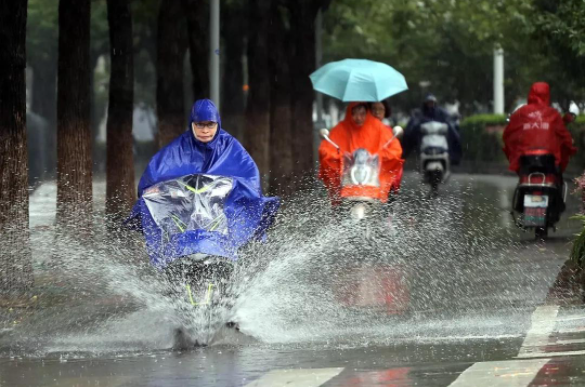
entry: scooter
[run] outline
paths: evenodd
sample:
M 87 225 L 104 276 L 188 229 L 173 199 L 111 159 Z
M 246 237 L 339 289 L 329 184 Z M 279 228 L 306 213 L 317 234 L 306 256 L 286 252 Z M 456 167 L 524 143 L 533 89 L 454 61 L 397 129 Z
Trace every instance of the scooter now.
M 567 183 L 563 181 L 558 169 L 555 165 L 555 157 L 551 154 L 533 154 L 520 156 L 519 180 L 515 190 L 512 203 L 513 209 L 511 213 L 517 226 L 523 229 L 533 229 L 537 240 L 547 238 L 549 228 L 554 228 L 564 210 L 568 189 Z
M 449 128 L 447 123 L 433 121 L 429 121 L 420 125 L 422 137 L 420 145 L 420 169 L 423 176 L 423 181 L 431 186 L 430 196 L 438 196 L 439 185 L 447 181 L 450 175 L 450 170 L 449 147 L 447 137 Z
M 382 206 L 382 202 L 373 197 L 372 192 L 380 189 L 380 182 L 379 178 L 380 168 L 379 158 L 377 154 L 373 155 L 369 153 L 366 149 L 360 148 L 351 153 L 346 152 L 343 157 L 341 176 L 341 181 L 342 211 L 348 211 L 350 219 L 357 223 L 371 216 Z M 382 147 L 384 148 L 397 138 L 401 137 L 403 133 L 403 129 L 399 126 L 393 127 L 393 137 Z M 320 136 L 340 151 L 340 147 L 329 138 L 329 131 L 326 129 L 320 129 Z
M 565 210 L 568 191 L 568 184 L 562 179 L 562 175 L 555 163 L 555 156 L 545 151 L 536 149 L 532 153 L 521 156 L 519 160 L 520 167 L 519 172 L 519 180 L 513 196 L 511 214 L 517 226 L 523 229 L 533 229 L 536 240 L 541 240 L 547 237 L 549 228 L 555 229 L 555 225 L 560 219 L 561 214 Z M 575 121 L 576 115 L 571 112 L 567 112 L 561 117 L 566 125 Z M 514 111 L 520 109 L 523 105 L 519 105 Z M 507 121 L 511 120 L 509 115 Z
M 223 237 L 229 233 L 228 221 L 224 211 L 224 205 L 233 189 L 233 178 L 200 174 L 186 176 L 161 182 L 145 190 L 142 197 L 147 214 L 143 215 L 145 225 L 144 232 L 147 239 L 147 250 L 154 265 L 162 269 L 168 280 L 169 288 L 167 294 L 180 314 L 185 316 L 184 325 L 188 326 L 193 310 L 199 310 L 207 315 L 209 336 L 215 331 L 222 322 L 218 315 L 230 309 L 233 304 L 233 297 L 230 293 L 231 278 L 234 268 L 234 257 L 228 249 L 224 249 L 225 253 L 220 255 L 199 252 L 209 250 L 209 245 L 220 245 Z M 201 343 L 189 343 L 182 326 L 175 333 L 175 348 L 181 349 Z M 228 320 L 227 326 L 237 328 L 236 324 Z M 202 239 L 201 234 L 207 235 Z

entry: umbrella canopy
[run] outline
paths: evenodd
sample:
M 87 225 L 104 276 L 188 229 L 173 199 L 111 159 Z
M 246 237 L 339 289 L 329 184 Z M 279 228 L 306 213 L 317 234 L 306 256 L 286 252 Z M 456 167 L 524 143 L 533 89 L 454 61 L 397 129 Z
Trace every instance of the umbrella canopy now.
M 335 97 L 345 102 L 354 101 L 377 102 L 408 89 L 406 81 L 403 75 L 387 64 L 363 59 L 346 59 L 340 61 L 328 63 L 310 75 L 314 90 Z

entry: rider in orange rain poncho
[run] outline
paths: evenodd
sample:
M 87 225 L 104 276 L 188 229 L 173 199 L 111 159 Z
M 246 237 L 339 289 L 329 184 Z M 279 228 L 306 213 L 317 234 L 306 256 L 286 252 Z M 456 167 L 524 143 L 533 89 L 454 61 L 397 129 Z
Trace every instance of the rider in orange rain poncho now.
M 365 196 L 387 202 L 389 192 L 401 170 L 404 161 L 401 157 L 402 153 L 402 148 L 399 141 L 395 139 L 387 145 L 388 141 L 393 137 L 393 133 L 379 120 L 372 116 L 368 110 L 365 103 L 357 102 L 351 102 L 347 108 L 345 119 L 332 129 L 329 138 L 339 146 L 339 150 L 323 139 L 319 148 L 319 159 L 320 163 L 319 178 L 324 182 L 332 202 L 335 205 L 340 203 L 341 198 L 348 197 Z M 346 152 L 351 153 L 360 148 L 365 148 L 370 154 L 379 156 L 380 164 L 380 187 L 368 186 L 359 186 L 341 187 L 341 174 L 343 166 L 343 156 Z

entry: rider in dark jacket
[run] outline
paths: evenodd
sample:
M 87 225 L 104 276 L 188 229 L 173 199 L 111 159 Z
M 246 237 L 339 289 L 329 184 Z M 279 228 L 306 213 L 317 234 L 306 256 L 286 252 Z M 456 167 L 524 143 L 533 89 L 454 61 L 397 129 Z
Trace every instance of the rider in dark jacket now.
M 404 152 L 402 158 L 406 158 L 411 151 L 418 152 L 422 136 L 420 128 L 421 124 L 432 121 L 444 123 L 448 124 L 448 131 L 447 140 L 449 147 L 449 155 L 451 164 L 455 165 L 459 164 L 461 157 L 461 144 L 459 131 L 459 127 L 445 110 L 437 106 L 437 100 L 434 95 L 429 93 L 425 98 L 421 109 L 414 112 L 407 125 L 402 142 Z

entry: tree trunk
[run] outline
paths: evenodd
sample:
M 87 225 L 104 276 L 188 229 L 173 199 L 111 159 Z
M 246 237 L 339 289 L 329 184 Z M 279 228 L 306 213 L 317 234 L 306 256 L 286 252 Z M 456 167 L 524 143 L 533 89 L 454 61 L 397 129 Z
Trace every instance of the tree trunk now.
M 71 224 L 76 226 L 75 232 L 81 230 L 89 231 L 91 226 L 92 198 L 92 158 L 90 116 L 90 14 L 91 0 L 59 0 L 59 48 L 58 71 L 57 122 L 58 129 L 57 138 L 57 151 L 57 222 L 62 225 Z
M 209 64 L 207 59 L 209 55 L 209 36 L 208 32 L 209 24 L 209 6 L 207 1 L 195 0 L 182 0 L 182 5 L 187 22 L 188 40 L 189 45 L 191 70 L 193 79 L 192 83 L 194 100 L 205 98 L 209 98 Z
M 249 81 L 250 86 L 246 110 L 245 142 L 250 154 L 257 164 L 261 174 L 265 176 L 269 174 L 270 110 L 270 84 L 268 64 L 268 30 L 270 6 L 270 0 L 249 0 L 249 34 L 248 51 Z
M 27 10 L 27 0 L 12 0 L 0 2 L 0 77 L 0 292 L 16 294 L 23 293 L 33 284 L 30 250 L 28 244 L 28 194 L 26 116 L 26 96 L 25 73 L 26 62 L 25 45 Z
M 221 30 L 223 41 L 222 58 L 223 72 L 222 79 L 221 106 L 222 126 L 242 142 L 244 142 L 245 106 L 245 96 L 243 88 L 244 84 L 244 72 L 243 57 L 246 51 L 247 27 L 247 20 L 241 16 L 245 9 L 245 2 L 233 2 L 222 5 L 221 16 Z
M 135 199 L 132 126 L 133 110 L 133 86 L 134 81 L 133 66 L 132 21 L 128 0 L 107 0 L 111 58 L 111 70 L 107 126 L 107 154 L 106 167 L 107 175 L 106 198 L 106 214 L 117 221 L 129 213 Z
M 293 146 L 294 174 L 297 179 L 312 175 L 314 167 L 313 160 L 313 122 L 312 118 L 313 104 L 315 94 L 309 76 L 315 69 L 315 19 L 320 8 L 327 5 L 331 0 L 302 0 L 294 1 L 290 0 L 288 3 L 291 14 L 291 34 L 293 38 L 294 54 L 290 59 L 292 81 L 293 85 L 292 96 L 292 112 L 293 122 L 292 126 L 293 138 Z
M 269 34 L 269 45 L 270 49 L 269 64 L 269 71 L 271 83 L 270 120 L 271 131 L 270 136 L 270 164 L 271 168 L 270 189 L 271 194 L 278 195 L 286 195 L 291 193 L 293 189 L 291 176 L 293 171 L 292 150 L 291 142 L 293 137 L 291 131 L 292 122 L 291 115 L 291 89 L 290 70 L 287 56 L 290 51 L 290 33 L 286 29 L 284 22 L 284 10 L 275 2 L 271 3 L 271 24 Z
M 159 146 L 162 147 L 166 145 L 185 131 L 183 81 L 183 63 L 187 45 L 187 39 L 185 31 L 185 20 L 181 3 L 177 1 L 164 1 L 160 4 L 158 19 L 157 48 L 157 89 L 156 94 Z M 207 57 L 203 62 L 207 63 Z

